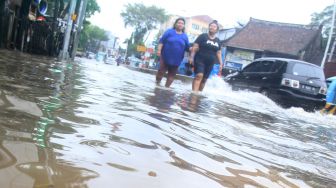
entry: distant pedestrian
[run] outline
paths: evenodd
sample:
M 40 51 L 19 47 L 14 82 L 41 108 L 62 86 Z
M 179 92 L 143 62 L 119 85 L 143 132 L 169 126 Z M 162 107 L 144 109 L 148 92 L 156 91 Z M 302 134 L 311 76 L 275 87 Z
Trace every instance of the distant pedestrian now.
M 189 63 L 194 66 L 195 77 L 192 84 L 192 91 L 202 91 L 215 63 L 219 62 L 220 66 L 219 73 L 221 72 L 222 68 L 221 47 L 219 38 L 215 36 L 219 29 L 219 26 L 216 20 L 213 20 L 209 25 L 208 33 L 204 33 L 198 36 L 193 45 L 192 48 L 189 59 Z
M 177 72 L 178 68 L 182 61 L 186 51 L 189 51 L 189 47 L 190 47 L 188 38 L 184 31 L 185 27 L 185 20 L 182 18 L 177 18 L 172 28 L 165 31 L 159 42 L 157 55 L 160 57 L 160 64 L 159 69 L 156 75 L 156 83 L 159 84 L 168 69 L 167 81 L 166 79 L 165 87 L 169 87 L 172 83 Z
M 116 60 L 117 64 L 117 66 L 119 66 L 122 60 L 120 54 Z

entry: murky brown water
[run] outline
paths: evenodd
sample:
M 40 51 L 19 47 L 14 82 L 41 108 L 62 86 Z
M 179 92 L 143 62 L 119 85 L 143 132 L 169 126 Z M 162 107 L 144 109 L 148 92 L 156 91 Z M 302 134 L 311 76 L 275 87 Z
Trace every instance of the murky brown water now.
M 336 187 L 336 118 L 331 116 L 323 116 L 318 113 L 308 113 L 296 108 L 286 110 L 276 106 L 273 102 L 258 94 L 246 92 L 233 92 L 221 80 L 211 80 L 202 96 L 190 93 L 190 83 L 174 82 L 172 91 L 155 87 L 153 75 L 133 71 L 121 66 L 109 65 L 85 59 L 71 65 L 62 64 L 51 59 L 0 50 L 0 188 L 21 187 L 166 187 L 325 187 Z

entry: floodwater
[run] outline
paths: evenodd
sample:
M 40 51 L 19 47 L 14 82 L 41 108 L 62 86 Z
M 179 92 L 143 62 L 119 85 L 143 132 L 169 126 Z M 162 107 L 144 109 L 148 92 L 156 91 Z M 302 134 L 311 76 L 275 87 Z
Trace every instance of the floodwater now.
M 154 86 L 154 75 L 138 72 L 122 66 L 110 65 L 86 59 L 80 59 L 72 64 L 63 64 L 52 59 L 0 50 L 0 188 L 35 187 L 120 187 L 125 188 L 142 187 L 146 188 L 169 187 L 207 188 L 226 187 L 336 187 L 336 118 L 315 113 L 308 113 L 299 108 L 283 109 L 262 95 L 249 92 L 234 92 L 220 79 L 211 79 L 202 95 L 191 94 L 191 83 L 176 80 L 170 90 Z

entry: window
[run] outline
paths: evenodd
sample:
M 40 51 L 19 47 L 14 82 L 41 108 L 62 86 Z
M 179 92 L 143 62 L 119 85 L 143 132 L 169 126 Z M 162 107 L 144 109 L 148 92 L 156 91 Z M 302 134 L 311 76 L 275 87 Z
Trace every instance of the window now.
M 292 73 L 295 75 L 301 76 L 312 77 L 321 78 L 319 79 L 323 80 L 325 79 L 323 71 L 321 68 L 309 65 L 308 65 L 301 63 L 295 63 L 293 67 Z
M 192 28 L 195 30 L 199 30 L 199 25 L 195 24 L 192 24 Z
M 273 67 L 275 63 L 276 62 L 270 61 L 258 61 L 254 63 L 244 69 L 244 72 L 273 72 L 272 66 Z
M 267 60 L 269 61 L 258 61 L 251 64 L 244 69 L 244 72 L 248 72 L 263 73 L 278 72 L 283 66 L 285 62 L 281 61 L 271 61 Z
M 286 62 L 282 61 L 275 61 L 275 62 L 271 70 L 271 72 L 278 72 L 283 66 Z
M 255 62 L 249 65 L 244 68 L 244 72 L 255 72 L 258 66 L 259 62 Z
M 262 61 L 259 66 L 257 70 L 257 72 L 273 72 L 271 71 L 274 64 L 274 62 L 272 61 Z
M 204 27 L 203 26 L 201 31 L 204 33 L 207 33 L 208 31 L 208 29 Z

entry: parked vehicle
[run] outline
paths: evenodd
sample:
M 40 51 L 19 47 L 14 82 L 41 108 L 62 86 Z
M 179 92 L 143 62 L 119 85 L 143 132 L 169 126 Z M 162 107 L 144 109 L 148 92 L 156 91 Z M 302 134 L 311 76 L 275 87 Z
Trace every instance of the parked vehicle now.
M 75 56 L 80 57 L 84 57 L 85 55 L 85 53 L 81 51 L 78 50 L 78 52 L 77 50 Z
M 135 67 L 139 67 L 143 61 L 142 60 L 132 56 L 130 57 L 127 58 L 127 59 L 129 63 L 130 66 Z
M 95 53 L 91 52 L 87 52 L 86 55 L 87 58 L 90 59 L 94 59 L 96 55 Z
M 230 85 L 231 83 L 233 89 L 245 89 L 261 93 L 265 95 L 286 107 L 295 106 L 302 107 L 307 110 L 321 109 L 324 106 L 327 88 L 324 74 L 322 68 L 313 64 L 306 62 L 297 60 L 280 58 L 260 58 L 248 65 L 241 71 L 229 75 L 224 78 Z
M 106 64 L 116 64 L 117 63 L 115 58 L 110 56 L 111 57 L 107 57 L 105 61 Z

